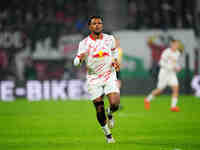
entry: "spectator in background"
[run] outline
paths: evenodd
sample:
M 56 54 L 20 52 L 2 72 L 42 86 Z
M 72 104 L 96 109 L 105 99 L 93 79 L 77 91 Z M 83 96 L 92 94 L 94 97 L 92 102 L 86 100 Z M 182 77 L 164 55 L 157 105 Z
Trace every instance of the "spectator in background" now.
M 152 19 L 152 28 L 160 28 L 161 26 L 161 17 L 158 11 L 154 11 L 156 12 L 153 12 Z
M 193 17 L 191 12 L 188 8 L 187 10 L 186 8 L 184 16 L 186 18 L 183 20 L 184 22 L 183 24 L 185 28 L 192 28 L 194 23 L 193 21 Z
M 79 14 L 75 23 L 76 30 L 81 33 L 82 33 L 82 32 L 87 24 L 87 22 L 85 18 L 85 17 L 80 14 L 80 16 Z
M 151 70 L 152 76 L 154 80 L 155 78 L 155 81 L 157 81 L 159 70 L 160 68 L 159 63 L 161 56 L 162 53 L 166 47 L 166 46 L 160 38 L 162 37 L 160 37 L 153 36 L 149 38 L 147 43 L 149 48 L 150 48 L 151 52 L 152 61 Z
M 149 8 L 148 7 L 148 3 L 144 0 L 140 0 L 139 3 L 138 11 L 139 15 L 138 19 L 139 23 L 141 29 L 147 29 L 151 27 L 150 20 L 151 19 L 150 16 Z
M 138 29 L 139 28 L 138 24 L 139 26 L 138 21 L 138 10 L 137 5 L 135 1 L 130 1 L 128 7 L 128 16 L 129 14 L 128 20 L 128 24 L 127 28 L 130 29 Z
M 162 16 L 162 22 L 164 26 L 164 29 L 168 29 L 172 27 L 172 23 L 171 20 L 172 22 L 171 17 L 172 17 L 171 14 L 172 10 L 172 6 L 168 3 L 167 2 L 163 2 L 161 5 L 162 14 L 161 12 Z
M 24 74 L 25 80 L 36 80 L 37 78 L 37 73 L 35 68 L 34 63 L 31 57 L 27 57 L 26 61 L 25 59 L 26 64 L 25 65 Z
M 7 75 L 8 63 L 8 57 L 6 53 L 3 49 L 0 49 L 0 80 L 5 80 Z

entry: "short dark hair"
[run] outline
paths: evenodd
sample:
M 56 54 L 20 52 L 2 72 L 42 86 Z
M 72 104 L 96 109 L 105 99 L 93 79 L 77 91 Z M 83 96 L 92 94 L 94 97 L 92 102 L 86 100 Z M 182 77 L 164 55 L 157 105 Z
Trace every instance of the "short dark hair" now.
M 88 20 L 88 25 L 90 25 L 93 18 L 94 19 L 101 19 L 103 23 L 103 17 L 101 16 L 90 16 Z

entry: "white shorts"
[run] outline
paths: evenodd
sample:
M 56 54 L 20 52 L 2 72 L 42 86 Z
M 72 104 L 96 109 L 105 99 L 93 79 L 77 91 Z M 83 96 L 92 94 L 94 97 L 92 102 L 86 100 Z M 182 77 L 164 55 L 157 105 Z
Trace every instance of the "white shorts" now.
M 90 100 L 94 100 L 99 97 L 103 95 L 108 95 L 110 93 L 120 93 L 119 89 L 117 85 L 117 80 L 110 80 L 108 81 L 104 84 L 87 84 L 88 88 L 88 92 L 90 95 Z
M 158 81 L 157 88 L 162 89 L 166 88 L 168 86 L 177 86 L 179 85 L 177 77 L 175 72 L 170 72 L 163 69 L 160 69 L 159 75 L 158 77 Z

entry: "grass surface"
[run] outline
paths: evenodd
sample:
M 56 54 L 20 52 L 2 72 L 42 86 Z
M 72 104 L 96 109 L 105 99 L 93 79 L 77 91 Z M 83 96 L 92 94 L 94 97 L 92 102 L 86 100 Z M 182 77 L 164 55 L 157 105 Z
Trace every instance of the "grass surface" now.
M 96 119 L 94 105 L 89 101 L 51 101 L 29 102 L 26 100 L 18 100 L 14 102 L 0 102 L 0 149 L 3 150 L 200 150 L 200 99 L 196 99 L 192 96 L 180 96 L 180 100 L 179 104 L 181 111 L 180 113 L 170 112 L 170 96 L 161 96 L 151 103 L 151 108 L 148 112 L 144 108 L 143 102 L 144 96 L 135 96 L 125 97 L 120 97 L 123 108 L 115 114 L 115 127 L 112 131 L 113 135 L 117 142 L 114 144 L 107 144 L 102 131 Z

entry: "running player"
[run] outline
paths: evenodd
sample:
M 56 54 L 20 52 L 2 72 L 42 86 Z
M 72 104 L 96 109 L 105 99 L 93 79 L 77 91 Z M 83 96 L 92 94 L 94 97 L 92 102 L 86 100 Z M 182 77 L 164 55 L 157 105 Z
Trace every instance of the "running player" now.
M 89 18 L 88 24 L 91 34 L 84 39 L 79 43 L 79 47 L 78 52 L 74 60 L 74 65 L 77 66 L 81 65 L 82 62 L 85 61 L 87 69 L 87 83 L 88 91 L 91 96 L 91 100 L 93 101 L 96 111 L 97 119 L 103 130 L 108 143 L 114 143 L 115 141 L 111 133 L 110 129 L 114 124 L 113 116 L 112 116 L 114 112 L 118 110 L 120 102 L 120 98 L 119 89 L 117 85 L 116 71 L 120 71 L 120 66 L 118 60 L 118 53 L 116 41 L 114 37 L 110 35 L 103 33 L 103 18 L 99 16 L 93 16 Z M 103 96 L 105 95 L 108 97 L 109 103 L 108 114 L 109 118 L 107 121 L 104 105 Z
M 178 60 L 180 55 L 183 50 L 181 47 L 181 45 L 180 41 L 176 40 L 172 40 L 170 44 L 170 48 L 167 48 L 163 53 L 161 57 L 161 59 L 159 63 L 161 68 L 159 72 L 157 88 L 152 91 L 144 101 L 145 103 L 145 107 L 147 110 L 150 109 L 150 101 L 156 96 L 162 93 L 162 91 L 166 88 L 164 87 L 170 86 L 172 90 L 171 110 L 171 111 L 175 112 L 179 112 L 179 107 L 176 106 L 178 101 L 179 89 L 179 85 L 176 73 L 180 71 L 181 69 L 180 65 L 178 64 Z

